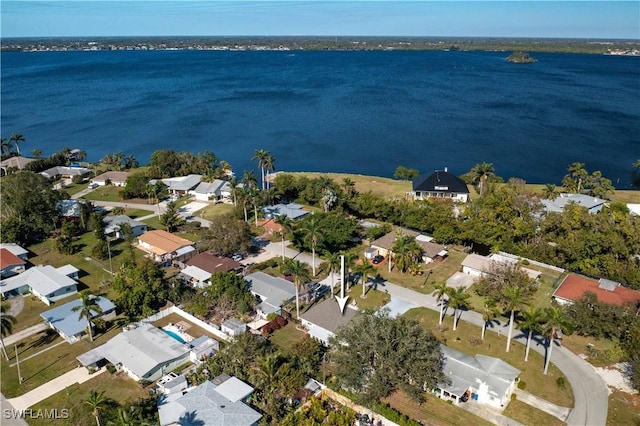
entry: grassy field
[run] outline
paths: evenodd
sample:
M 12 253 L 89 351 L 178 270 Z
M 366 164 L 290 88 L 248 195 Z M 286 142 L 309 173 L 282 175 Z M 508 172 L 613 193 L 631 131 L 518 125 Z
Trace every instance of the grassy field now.
M 280 348 L 285 354 L 290 354 L 293 346 L 298 342 L 304 339 L 307 335 L 306 333 L 300 330 L 296 329 L 296 325 L 294 321 L 289 321 L 287 325 L 278 330 L 274 331 L 269 337 L 269 341 Z
M 387 403 L 392 407 L 413 419 L 428 425 L 457 426 L 462 425 L 472 425 L 477 426 L 490 425 L 493 424 L 467 411 L 433 395 L 427 396 L 427 400 L 424 404 L 419 404 L 409 398 L 405 393 L 399 391 L 382 400 Z
M 102 201 L 119 202 L 124 200 L 119 193 L 122 189 L 121 187 L 109 185 L 107 186 L 100 186 L 94 190 L 83 196 L 84 199 L 95 201 Z M 130 201 L 133 203 L 133 200 Z
M 640 394 L 632 395 L 618 391 L 613 391 L 609 397 L 609 401 L 607 421 L 607 425 L 613 426 L 622 425 L 640 425 Z
M 50 410 L 55 408 L 59 410 L 66 408 L 70 414 L 67 419 L 52 420 L 46 419 L 29 419 L 30 426 L 49 426 L 64 425 L 83 426 L 97 424 L 90 407 L 84 403 L 88 396 L 90 389 L 98 392 L 105 391 L 104 396 L 109 400 L 115 401 L 121 404 L 148 397 L 148 390 L 144 389 L 124 373 L 112 374 L 105 372 L 82 384 L 74 384 L 33 406 L 32 410 L 45 409 Z
M 553 364 L 553 358 L 547 375 L 543 375 L 544 359 L 540 354 L 532 350 L 529 355 L 529 361 L 525 363 L 524 358 L 525 345 L 513 342 L 510 352 L 505 352 L 506 342 L 506 336 L 491 332 L 487 332 L 484 341 L 480 341 L 481 328 L 470 324 L 464 321 L 464 314 L 458 324 L 457 331 L 452 331 L 452 320 L 451 316 L 446 316 L 441 329 L 438 324 L 438 312 L 425 308 L 416 308 L 406 312 L 406 316 L 418 320 L 424 327 L 428 329 L 444 344 L 470 355 L 482 354 L 499 358 L 521 370 L 520 380 L 526 383 L 525 390 L 556 404 L 566 407 L 573 407 L 573 395 L 569 385 L 564 389 L 560 389 L 556 384 L 556 379 L 564 376 Z
M 518 400 L 515 400 L 510 402 L 506 409 L 503 412 L 504 415 L 523 424 L 528 425 L 560 426 L 566 424 L 555 417 Z
M 381 177 L 369 176 L 355 174 L 337 173 L 296 172 L 291 174 L 298 176 L 304 175 L 310 178 L 316 178 L 320 176 L 327 176 L 332 179 L 341 186 L 344 178 L 348 178 L 354 181 L 356 191 L 363 193 L 370 192 L 374 195 L 384 198 L 393 198 L 399 196 L 405 196 L 406 192 L 411 191 L 412 187 L 410 181 L 404 181 Z
M 217 216 L 225 214 L 232 213 L 234 209 L 234 205 L 223 203 L 216 204 L 212 204 L 202 209 L 197 212 L 197 216 L 198 216 L 204 219 L 210 220 Z
M 390 295 L 384 292 L 367 287 L 366 291 L 365 298 L 362 298 L 362 284 L 354 285 L 349 292 L 344 294 L 351 296 L 349 303 L 356 302 L 356 306 L 361 309 L 368 309 L 377 310 L 389 302 L 391 298 Z

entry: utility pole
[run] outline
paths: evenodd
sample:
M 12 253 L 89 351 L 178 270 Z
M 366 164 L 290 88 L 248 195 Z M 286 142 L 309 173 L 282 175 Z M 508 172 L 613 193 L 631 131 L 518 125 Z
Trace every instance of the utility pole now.
M 113 276 L 112 257 L 111 254 L 110 245 L 110 241 L 107 237 L 108 249 L 109 260 L 110 268 L 110 272 L 112 278 Z
M 14 344 L 14 346 L 16 357 L 17 368 L 19 380 L 19 383 L 22 384 L 23 382 L 23 380 L 21 374 L 19 362 L 17 347 L 17 344 Z

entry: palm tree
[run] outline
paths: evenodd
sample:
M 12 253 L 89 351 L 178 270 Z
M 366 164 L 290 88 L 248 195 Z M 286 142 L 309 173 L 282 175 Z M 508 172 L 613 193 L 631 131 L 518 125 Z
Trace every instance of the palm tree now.
M 546 199 L 555 200 L 560 194 L 555 184 L 546 184 L 544 188 L 543 189 L 543 197 Z
M 515 316 L 515 312 L 520 310 L 524 307 L 528 305 L 528 300 L 521 287 L 509 286 L 504 289 L 501 301 L 504 309 L 510 312 L 510 318 L 507 342 L 506 348 L 506 352 L 509 352 L 513 329 L 514 320 Z
M 256 149 L 255 152 L 254 157 L 253 155 L 252 160 L 257 160 L 258 162 L 258 166 L 261 171 L 261 188 L 265 190 L 265 162 L 266 158 L 270 155 L 268 151 L 261 149 Z
M 257 187 L 257 178 L 254 172 L 252 171 L 245 171 L 241 180 L 241 182 L 246 186 L 244 187 L 252 188 Z
M 361 263 L 356 266 L 356 270 L 361 276 L 361 280 L 363 288 L 362 297 L 363 298 L 365 297 L 365 293 L 366 283 L 368 281 L 369 275 L 374 273 L 377 269 L 366 259 L 361 259 Z
M 104 396 L 105 391 L 98 392 L 94 390 L 90 390 L 89 394 L 87 399 L 83 401 L 85 404 L 89 405 L 96 420 L 97 425 L 100 426 L 99 413 L 106 404 L 108 400 Z
M 584 184 L 588 178 L 588 173 L 586 169 L 584 163 L 574 162 L 568 168 L 568 174 L 563 177 L 562 183 L 565 188 L 570 192 L 581 193 Z
M 469 175 L 473 183 L 478 189 L 480 197 L 482 197 L 485 195 L 486 187 L 486 181 L 493 176 L 495 176 L 495 170 L 492 163 L 482 162 L 484 163 L 477 164 L 470 170 Z
M 0 145 L 1 153 L 4 154 L 9 154 L 11 151 L 11 141 L 7 139 L 1 138 L 0 139 Z
M 414 264 L 419 263 L 422 256 L 422 250 L 421 246 L 417 244 L 414 237 L 402 234 L 399 230 L 391 250 L 393 251 L 393 257 L 396 265 L 402 273 L 411 268 Z
M 548 340 L 548 346 L 547 357 L 545 361 L 544 374 L 546 375 L 548 371 L 548 367 L 550 362 L 553 344 L 555 340 L 558 331 L 567 332 L 571 331 L 571 324 L 569 320 L 562 309 L 557 307 L 544 308 L 544 321 L 543 330 Z
M 20 141 L 20 143 L 25 141 L 25 139 L 23 135 L 17 133 L 13 133 L 10 137 L 9 140 L 14 144 L 15 144 L 18 155 L 20 155 L 19 143 Z
M 41 149 L 36 148 L 32 150 L 32 156 L 38 159 L 40 159 L 43 155 L 43 153 Z
M 313 215 L 312 217 L 305 221 L 304 225 L 301 229 L 305 236 L 305 240 L 306 240 L 310 243 L 312 251 L 312 272 L 314 277 L 316 276 L 315 257 L 315 250 L 317 246 L 319 238 L 323 237 L 319 222 L 318 222 Z
M 287 258 L 283 264 L 284 268 L 291 274 L 294 276 L 294 283 L 296 294 L 296 317 L 299 318 L 299 289 L 302 283 L 310 280 L 308 266 L 304 263 L 297 260 Z
M 72 312 L 79 312 L 79 319 L 80 321 L 83 317 L 87 319 L 88 323 L 88 329 L 89 333 L 90 341 L 93 341 L 92 329 L 92 325 L 91 320 L 94 315 L 102 313 L 102 309 L 99 305 L 96 297 L 91 294 L 88 290 L 83 290 L 85 291 L 80 292 L 82 304 L 72 308 Z
M 347 198 L 351 198 L 354 194 L 355 190 L 355 181 L 347 177 L 343 178 L 342 185 L 343 188 L 347 197 Z
M 341 261 L 339 253 L 329 253 L 328 257 L 324 264 L 326 267 L 327 273 L 331 275 L 332 285 L 332 289 L 336 288 L 335 287 L 335 273 L 339 272 L 341 268 Z
M 289 229 L 293 221 L 285 214 L 281 214 L 276 217 L 274 221 L 277 224 L 281 226 L 282 248 L 282 260 L 286 259 L 285 258 L 285 234 Z
M 276 160 L 274 156 L 272 154 L 268 153 L 265 157 L 263 162 L 263 166 L 265 174 L 264 178 L 265 182 L 265 188 L 263 189 L 269 189 L 269 181 L 268 177 L 274 170 L 274 164 Z
M 2 303 L 0 306 L 0 345 L 6 360 L 9 361 L 9 358 L 4 344 L 3 337 L 10 335 L 12 333 L 13 325 L 17 322 L 16 318 L 8 314 L 9 308 L 7 303 Z
M 452 287 L 448 287 L 446 292 L 449 298 L 448 304 L 454 306 L 454 323 L 453 328 L 454 332 L 457 329 L 458 315 L 457 316 L 458 309 L 463 308 L 468 306 L 468 302 L 467 299 L 471 296 L 466 291 L 465 287 L 458 287 L 454 288 Z
M 481 335 L 481 340 L 484 340 L 487 324 L 493 321 L 499 314 L 499 310 L 497 306 L 494 302 L 489 302 L 484 304 L 483 311 L 483 323 Z
M 446 282 L 442 281 L 440 284 L 436 284 L 433 294 L 436 298 L 436 299 L 440 306 L 439 324 L 441 325 L 443 321 L 444 309 L 445 302 L 444 298 L 447 293 L 448 286 L 447 288 Z
M 539 308 L 530 307 L 530 308 L 526 310 L 521 313 L 522 319 L 520 322 L 520 328 L 527 331 L 528 334 L 525 352 L 525 362 L 528 361 L 528 357 L 529 353 L 532 336 L 534 332 L 540 331 L 540 327 L 544 319 L 544 311 Z
M 351 278 L 351 273 L 355 267 L 358 256 L 356 253 L 352 252 L 346 252 L 345 254 L 344 252 L 345 269 L 346 277 L 342 277 L 346 279 L 347 283 L 351 282 L 350 276 Z
M 248 190 L 247 195 L 249 202 L 249 204 L 253 207 L 254 211 L 254 216 L 255 226 L 258 227 L 258 208 L 261 203 L 261 193 L 258 189 L 254 187 L 250 187 Z

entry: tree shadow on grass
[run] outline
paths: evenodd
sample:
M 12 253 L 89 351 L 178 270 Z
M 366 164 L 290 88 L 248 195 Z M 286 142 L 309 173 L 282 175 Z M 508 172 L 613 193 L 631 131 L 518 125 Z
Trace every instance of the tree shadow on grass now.
M 47 365 L 36 372 L 27 377 L 23 377 L 23 382 L 25 382 L 36 376 L 54 365 L 67 356 L 65 355 L 60 355 L 59 357 L 52 362 Z

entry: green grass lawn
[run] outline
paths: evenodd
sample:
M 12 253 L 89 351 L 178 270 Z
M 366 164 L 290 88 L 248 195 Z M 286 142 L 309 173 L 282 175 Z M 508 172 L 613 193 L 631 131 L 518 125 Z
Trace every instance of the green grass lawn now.
M 24 339 L 17 344 L 18 355 L 20 362 L 20 372 L 24 380 L 22 385 L 19 384 L 17 366 L 9 366 L 16 363 L 15 345 L 7 348 L 10 359 L 8 363 L 3 357 L 0 363 L 2 372 L 1 381 L 1 392 L 8 398 L 19 396 L 77 367 L 78 363 L 76 357 L 102 344 L 119 333 L 121 329 L 119 325 L 120 320 L 110 321 L 110 329 L 105 333 L 98 333 L 95 337 L 94 342 L 89 342 L 88 338 L 72 344 L 66 342 L 54 331 L 50 329 Z M 34 354 L 34 358 L 26 359 Z M 41 353 L 45 349 L 49 350 Z
M 95 418 L 92 414 L 91 409 L 84 401 L 88 398 L 89 391 L 94 390 L 98 392 L 104 391 L 104 397 L 122 404 L 135 401 L 149 396 L 148 390 L 144 389 L 124 373 L 112 374 L 105 372 L 81 384 L 76 383 L 33 406 L 33 410 L 68 409 L 69 415 L 67 419 L 54 420 L 40 419 L 30 419 L 29 424 L 33 426 L 66 425 L 83 426 L 96 424 Z
M 362 299 L 362 284 L 354 285 L 349 292 L 344 294 L 350 296 L 349 304 L 350 303 L 356 302 L 356 306 L 361 309 L 368 309 L 377 310 L 389 302 L 391 298 L 390 295 L 384 292 L 367 287 L 366 292 L 366 297 Z
M 83 196 L 84 199 L 95 201 L 102 201 L 119 202 L 124 200 L 119 193 L 122 189 L 121 187 L 110 185 L 105 186 L 100 186 L 94 190 Z M 133 202 L 133 200 L 130 201 Z
M 232 204 L 220 203 L 217 204 L 212 204 L 198 211 L 197 216 L 201 217 L 205 219 L 210 220 L 217 216 L 234 212 L 234 207 Z
M 510 402 L 506 409 L 503 412 L 504 415 L 523 424 L 528 425 L 560 426 L 566 424 L 554 416 L 518 400 L 515 400 Z
M 290 320 L 286 326 L 273 332 L 268 339 L 272 344 L 277 346 L 286 354 L 290 354 L 293 346 L 298 342 L 304 339 L 308 335 L 304 332 L 296 329 L 296 324 L 294 321 Z
M 399 196 L 405 196 L 406 192 L 411 191 L 411 182 L 381 177 L 342 173 L 327 173 L 305 172 L 290 173 L 297 176 L 302 175 L 312 178 L 317 178 L 321 176 L 327 176 L 332 179 L 341 186 L 344 178 L 349 178 L 355 182 L 355 190 L 361 193 L 372 192 L 372 194 L 383 198 L 393 198 Z
M 565 377 L 566 389 L 560 389 L 556 384 L 556 378 L 565 376 L 553 365 L 553 358 L 547 375 L 543 375 L 544 360 L 542 356 L 534 351 L 530 351 L 528 363 L 524 361 L 525 346 L 519 343 L 513 342 L 509 353 L 505 352 L 506 342 L 506 336 L 487 331 L 484 341 L 480 341 L 481 333 L 481 328 L 465 322 L 463 313 L 456 331 L 452 330 L 453 321 L 451 316 L 445 316 L 443 328 L 439 328 L 438 321 L 439 313 L 426 308 L 416 308 L 407 312 L 405 316 L 418 320 L 424 327 L 428 329 L 444 344 L 470 355 L 482 354 L 499 358 L 510 364 L 521 371 L 520 379 L 526 383 L 525 390 L 556 404 L 566 407 L 573 407 L 573 394 Z
M 640 394 L 637 393 L 633 395 L 614 390 L 609 396 L 609 400 L 607 421 L 607 425 L 611 426 L 624 425 L 640 425 Z
M 399 391 L 382 400 L 387 403 L 392 407 L 413 419 L 428 425 L 440 425 L 453 426 L 468 425 L 479 426 L 490 425 L 493 424 L 463 409 L 433 395 L 427 395 L 427 400 L 424 404 L 419 404 L 409 398 L 405 393 Z
M 71 196 L 88 188 L 88 183 L 78 184 L 71 183 L 71 184 L 65 186 L 63 190 L 63 191 L 67 193 Z
M 154 212 L 147 210 L 129 208 L 125 208 L 125 210 L 124 214 L 128 216 L 133 219 L 150 215 L 150 214 L 154 214 Z
M 38 298 L 29 294 L 23 295 L 24 301 L 24 306 L 21 312 L 15 317 L 17 322 L 13 325 L 12 334 L 40 323 L 44 321 L 40 315 L 41 313 L 52 308 L 52 307 L 45 304 Z

